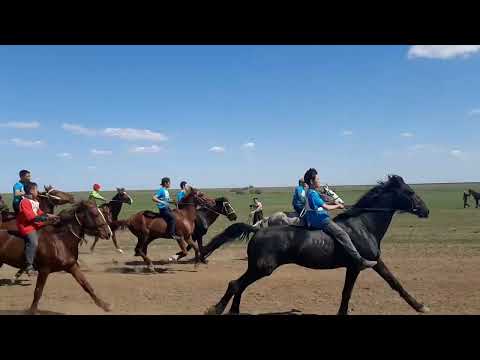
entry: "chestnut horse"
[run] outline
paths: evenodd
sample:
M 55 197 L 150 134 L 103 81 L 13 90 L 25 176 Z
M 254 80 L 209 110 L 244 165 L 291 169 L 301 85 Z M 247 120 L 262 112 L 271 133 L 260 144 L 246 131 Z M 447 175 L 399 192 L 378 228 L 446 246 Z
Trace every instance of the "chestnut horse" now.
M 74 196 L 70 194 L 56 189 L 50 185 L 44 187 L 45 191 L 39 193 L 39 202 L 41 210 L 46 213 L 53 214 L 56 206 L 74 203 Z M 2 211 L 0 219 L 0 229 L 15 231 L 17 230 L 15 213 L 6 211 Z
M 216 202 L 195 189 L 191 188 L 184 198 L 179 203 L 179 208 L 172 211 L 176 221 L 176 234 L 183 238 L 178 243 L 184 255 L 188 255 L 187 244 L 193 246 L 195 253 L 195 265 L 197 265 L 199 260 L 205 263 L 205 260 L 199 250 L 198 244 L 192 241 L 192 237 L 195 227 L 195 220 L 197 216 L 197 206 L 205 206 L 213 208 Z M 147 257 L 147 250 L 149 243 L 158 238 L 171 238 L 166 234 L 167 222 L 156 213 L 147 210 L 139 212 L 125 221 L 120 221 L 114 222 L 121 228 L 127 227 L 138 239 L 135 249 L 135 256 L 141 256 L 148 267 L 149 271 L 154 271 L 153 262 Z
M 78 263 L 78 247 L 83 238 L 79 235 L 84 233 L 94 236 L 98 236 L 107 239 L 111 236 L 111 231 L 104 217 L 93 202 L 82 201 L 68 209 L 62 210 L 59 214 L 59 220 L 55 225 L 50 224 L 39 230 L 38 248 L 34 265 L 38 272 L 34 298 L 28 313 L 35 314 L 38 309 L 38 304 L 48 277 L 50 273 L 64 271 L 70 273 L 91 297 L 97 306 L 106 311 L 110 311 L 110 305 L 99 298 L 80 270 Z M 16 268 L 21 268 L 24 263 L 24 241 L 17 233 L 12 231 L 0 230 L 0 268 L 4 263 Z

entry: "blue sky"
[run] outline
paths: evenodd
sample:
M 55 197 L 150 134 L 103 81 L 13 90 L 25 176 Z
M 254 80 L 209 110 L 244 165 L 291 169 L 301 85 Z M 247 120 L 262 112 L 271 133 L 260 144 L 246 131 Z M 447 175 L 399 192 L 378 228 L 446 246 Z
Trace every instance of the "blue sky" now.
M 68 190 L 88 190 L 96 181 L 108 189 L 120 186 L 132 189 L 150 189 L 158 187 L 161 177 L 170 176 L 176 188 L 183 179 L 198 187 L 271 186 L 291 186 L 310 166 L 320 170 L 321 180 L 333 184 L 370 184 L 390 173 L 397 173 L 410 182 L 480 181 L 480 173 L 478 143 L 480 123 L 480 45 L 442 46 L 0 46 L 0 138 L 1 164 L 0 191 L 9 192 L 21 168 L 32 170 L 34 181 Z

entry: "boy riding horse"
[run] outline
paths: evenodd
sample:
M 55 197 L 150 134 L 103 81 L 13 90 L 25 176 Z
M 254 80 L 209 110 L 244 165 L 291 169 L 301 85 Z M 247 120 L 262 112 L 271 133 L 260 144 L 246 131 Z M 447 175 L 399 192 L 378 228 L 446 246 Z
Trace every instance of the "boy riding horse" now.
M 173 239 L 177 241 L 182 241 L 183 239 L 175 233 L 176 229 L 175 228 L 176 224 L 175 222 L 175 218 L 170 209 L 169 204 L 174 202 L 170 200 L 170 196 L 168 190 L 170 187 L 170 180 L 168 177 L 164 177 L 161 181 L 161 187 L 152 199 L 156 203 L 159 212 L 159 216 L 165 220 L 167 224 L 167 234 Z
M 14 184 L 13 189 L 13 197 L 12 206 L 13 210 L 16 216 L 19 212 L 19 206 L 21 201 L 23 197 L 26 193 L 25 190 L 25 186 L 30 182 L 31 178 L 31 173 L 27 170 L 21 170 L 19 173 L 20 180 L 16 183 Z

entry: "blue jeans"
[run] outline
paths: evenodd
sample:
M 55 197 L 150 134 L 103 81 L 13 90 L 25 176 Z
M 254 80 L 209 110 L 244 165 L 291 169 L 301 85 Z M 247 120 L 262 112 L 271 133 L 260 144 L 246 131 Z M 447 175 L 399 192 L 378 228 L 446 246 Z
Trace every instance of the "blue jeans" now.
M 33 266 L 37 249 L 38 247 L 38 235 L 36 231 L 34 231 L 24 237 L 25 243 L 25 252 L 26 264 L 28 267 Z
M 167 228 L 166 232 L 169 236 L 173 237 L 174 234 L 175 236 L 176 226 L 176 220 L 170 208 L 169 207 L 165 207 L 163 208 L 159 208 L 159 215 L 165 220 L 167 224 Z

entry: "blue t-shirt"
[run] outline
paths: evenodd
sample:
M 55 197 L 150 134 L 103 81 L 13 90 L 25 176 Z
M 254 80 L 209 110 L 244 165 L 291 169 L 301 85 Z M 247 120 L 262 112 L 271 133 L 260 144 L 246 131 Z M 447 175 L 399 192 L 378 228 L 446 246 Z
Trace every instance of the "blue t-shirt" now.
M 160 188 L 160 190 L 155 194 L 158 199 L 164 201 L 161 203 L 157 203 L 157 207 L 160 209 L 168 207 L 168 203 L 170 200 L 169 193 L 167 189 L 165 188 Z
M 24 192 L 24 185 L 20 182 L 18 182 L 14 184 L 13 189 L 13 204 L 18 205 L 21 201 L 23 197 L 21 196 L 17 196 L 16 197 L 15 192 L 18 191 Z
M 305 190 L 303 186 L 297 186 L 295 189 L 294 195 L 293 197 L 292 204 L 294 207 L 298 207 L 302 208 L 305 206 L 306 198 L 306 194 Z
M 307 209 L 306 216 L 307 223 L 309 227 L 321 229 L 329 220 L 329 213 L 322 207 L 325 203 L 317 191 L 310 189 L 307 193 L 307 198 L 309 209 Z
M 185 191 L 183 190 L 177 193 L 177 203 L 181 201 L 185 196 Z

